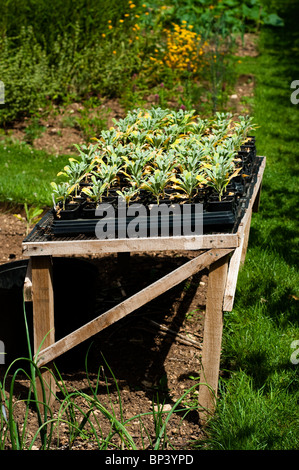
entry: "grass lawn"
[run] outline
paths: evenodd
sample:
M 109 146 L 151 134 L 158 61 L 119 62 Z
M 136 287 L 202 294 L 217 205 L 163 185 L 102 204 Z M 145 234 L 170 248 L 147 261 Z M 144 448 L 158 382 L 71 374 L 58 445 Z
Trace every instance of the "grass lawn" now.
M 256 59 L 242 59 L 239 73 L 254 73 L 256 86 L 253 110 L 255 121 L 260 126 L 256 133 L 258 154 L 268 157 L 265 172 L 259 213 L 253 215 L 247 256 L 245 264 L 239 275 L 234 311 L 225 314 L 221 388 L 219 404 L 216 416 L 210 423 L 208 448 L 230 450 L 294 450 L 299 448 L 299 365 L 298 284 L 298 220 L 297 216 L 298 194 L 298 159 L 299 137 L 298 133 L 299 107 L 291 103 L 291 82 L 299 77 L 299 35 L 296 22 L 299 12 L 299 5 L 287 0 L 282 7 L 286 25 L 284 29 L 263 29 L 259 40 L 260 56 Z
M 28 145 L 22 144 L 9 145 L 0 143 L 0 165 L 1 169 L 0 182 L 0 202 L 10 202 L 14 204 L 33 204 L 42 207 L 48 207 L 52 205 L 52 192 L 50 184 L 51 181 L 56 181 L 57 174 L 63 167 L 67 163 L 69 156 L 60 156 L 50 155 L 42 151 L 35 150 Z

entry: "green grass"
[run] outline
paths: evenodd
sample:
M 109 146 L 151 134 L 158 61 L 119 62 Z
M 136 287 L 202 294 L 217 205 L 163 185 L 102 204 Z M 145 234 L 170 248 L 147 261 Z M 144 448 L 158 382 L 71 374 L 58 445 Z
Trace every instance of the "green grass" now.
M 34 150 L 30 145 L 20 144 L 9 145 L 1 142 L 0 147 L 0 165 L 1 169 L 0 180 L 0 202 L 10 202 L 14 204 L 33 204 L 48 207 L 52 205 L 52 191 L 50 185 L 50 181 L 56 181 L 57 174 L 68 161 L 69 156 L 58 156 L 50 155 L 43 151 Z
M 296 217 L 298 200 L 298 159 L 299 137 L 298 132 L 299 108 L 290 103 L 290 83 L 299 76 L 298 64 L 299 38 L 298 29 L 294 23 L 299 13 L 299 5 L 287 0 L 281 7 L 287 26 L 280 30 L 263 29 L 259 40 L 260 56 L 256 59 L 243 59 L 239 69 L 240 73 L 253 73 L 256 79 L 256 86 L 253 110 L 255 121 L 260 126 L 256 133 L 258 154 L 268 157 L 265 172 L 259 213 L 253 215 L 246 262 L 239 274 L 234 310 L 225 314 L 222 368 L 225 376 L 221 379 L 221 391 L 216 416 L 209 422 L 209 437 L 204 444 L 210 449 L 235 450 L 299 450 L 299 365 L 291 363 L 292 342 L 299 339 L 298 310 L 298 221 Z

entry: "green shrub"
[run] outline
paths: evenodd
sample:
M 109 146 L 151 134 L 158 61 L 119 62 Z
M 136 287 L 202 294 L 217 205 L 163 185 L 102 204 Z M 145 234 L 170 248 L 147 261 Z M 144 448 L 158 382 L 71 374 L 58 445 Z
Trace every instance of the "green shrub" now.
M 23 26 L 19 36 L 21 42 L 21 46 L 15 48 L 13 39 L 6 38 L 1 42 L 0 47 L 1 58 L 0 65 L 0 76 L 5 86 L 5 104 L 0 112 L 0 121 L 2 124 L 31 114 L 39 107 L 45 104 L 47 95 L 51 95 L 53 87 L 51 76 L 51 72 L 45 52 L 37 42 L 32 28 L 25 29 Z

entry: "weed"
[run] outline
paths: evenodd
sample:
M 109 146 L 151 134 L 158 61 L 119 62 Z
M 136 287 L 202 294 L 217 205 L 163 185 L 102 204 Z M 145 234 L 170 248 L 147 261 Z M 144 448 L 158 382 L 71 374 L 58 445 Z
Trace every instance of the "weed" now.
M 40 216 L 43 212 L 43 209 L 36 207 L 32 206 L 28 207 L 27 203 L 24 204 L 25 213 L 25 217 L 24 217 L 19 214 L 14 214 L 14 216 L 26 224 L 26 235 L 28 235 L 31 227 L 36 224 L 38 223 L 41 218 Z

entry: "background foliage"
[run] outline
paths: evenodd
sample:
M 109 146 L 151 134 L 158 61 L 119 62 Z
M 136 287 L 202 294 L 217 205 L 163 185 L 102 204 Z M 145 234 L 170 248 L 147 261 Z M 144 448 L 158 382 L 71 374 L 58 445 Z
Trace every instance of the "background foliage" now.
M 45 0 L 3 0 L 0 5 L 0 79 L 5 85 L 5 104 L 0 107 L 0 124 L 4 125 L 18 119 L 34 114 L 41 107 L 45 108 L 51 103 L 105 96 L 122 98 L 126 107 L 130 108 L 139 100 L 146 89 L 158 94 L 157 87 L 162 83 L 166 85 L 165 93 L 174 93 L 178 86 L 183 87 L 181 103 L 186 106 L 205 91 L 212 95 L 213 111 L 217 108 L 222 84 L 226 77 L 229 60 L 229 52 L 236 34 L 242 34 L 246 29 L 255 30 L 262 24 L 282 24 L 282 20 L 273 12 L 270 4 L 268 13 L 257 0 L 224 0 L 216 3 L 209 0 L 138 1 L 116 0 L 75 0 L 53 0 L 49 3 Z M 184 63 L 186 67 L 173 67 L 172 64 L 182 60 L 182 50 L 176 52 L 167 41 L 176 29 L 184 26 L 189 35 L 196 35 L 202 43 L 192 41 L 193 55 L 189 52 L 190 60 L 201 50 L 202 44 L 209 44 L 204 55 L 197 54 L 196 62 L 200 62 L 200 67 Z M 181 45 L 186 52 L 190 43 L 184 41 L 183 30 L 180 30 Z M 171 55 L 173 61 L 163 60 Z

